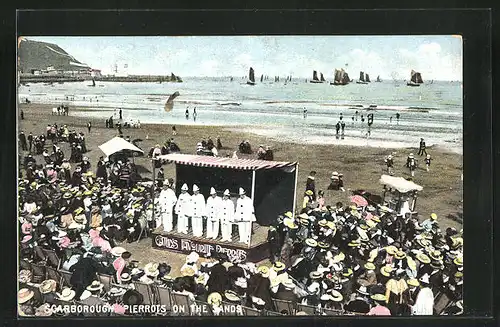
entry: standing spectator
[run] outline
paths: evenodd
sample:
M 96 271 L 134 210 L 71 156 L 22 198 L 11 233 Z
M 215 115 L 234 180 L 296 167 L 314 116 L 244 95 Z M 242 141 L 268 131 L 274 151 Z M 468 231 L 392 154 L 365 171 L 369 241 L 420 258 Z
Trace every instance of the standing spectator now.
M 21 131 L 19 136 L 19 140 L 21 144 L 21 147 L 23 151 L 27 151 L 28 149 L 27 143 L 26 141 L 26 137 L 23 131 Z
M 422 156 L 423 154 L 427 155 L 426 149 L 426 145 L 424 139 L 425 138 L 421 138 L 419 146 L 419 150 L 418 155 Z
M 87 124 L 88 131 L 89 135 L 91 131 L 91 126 L 92 128 L 90 120 Z
M 430 170 L 431 158 L 430 154 L 427 154 L 425 159 L 426 169 L 428 173 Z
M 28 139 L 29 146 L 29 150 L 30 154 L 32 152 L 33 138 L 33 134 L 30 132 L 27 139 Z
M 308 190 L 312 191 L 312 200 L 314 201 L 316 200 L 315 181 L 316 171 L 311 171 L 308 177 L 307 176 L 306 187 L 306 193 Z

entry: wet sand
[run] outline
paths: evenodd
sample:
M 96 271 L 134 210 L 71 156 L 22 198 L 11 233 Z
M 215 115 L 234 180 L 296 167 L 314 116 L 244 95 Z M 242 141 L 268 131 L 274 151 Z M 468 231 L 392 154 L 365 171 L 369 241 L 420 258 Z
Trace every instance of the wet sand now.
M 183 153 L 192 154 L 196 153 L 196 144 L 203 138 L 211 137 L 214 141 L 220 136 L 224 148 L 219 152 L 220 156 L 232 155 L 242 140 L 249 140 L 255 153 L 260 144 L 268 145 L 274 150 L 274 160 L 299 162 L 299 172 L 297 190 L 297 208 L 301 206 L 302 199 L 308 174 L 311 170 L 316 170 L 316 190 L 324 190 L 327 204 L 334 204 L 339 201 L 345 204 L 349 203 L 349 190 L 362 189 L 378 195 L 382 195 L 382 187 L 379 183 L 380 176 L 385 172 L 384 156 L 393 154 L 395 167 L 395 176 L 409 177 L 409 171 L 404 166 L 407 155 L 411 152 L 415 154 L 420 166 L 415 173 L 414 181 L 423 187 L 418 199 L 416 209 L 419 213 L 420 220 L 425 220 L 432 212 L 436 213 L 442 230 L 448 227 L 462 228 L 461 218 L 463 213 L 461 180 L 462 166 L 462 155 L 431 147 L 427 149 L 433 159 L 430 173 L 425 170 L 424 157 L 417 156 L 418 148 L 399 149 L 345 146 L 335 145 L 302 145 L 282 140 L 270 139 L 231 127 L 209 126 L 176 126 L 178 135 L 173 137 Z M 35 136 L 44 133 L 48 124 L 64 124 L 78 132 L 84 132 L 89 152 L 85 154 L 91 161 L 93 171 L 99 157 L 104 155 L 97 147 L 118 134 L 117 129 L 106 129 L 104 120 L 70 116 L 73 111 L 86 110 L 86 108 L 70 107 L 69 116 L 52 115 L 52 108 L 58 105 L 32 104 L 20 104 L 20 110 L 24 110 L 24 120 L 19 120 L 19 130 L 23 130 L 27 136 L 31 131 Z M 177 275 L 180 267 L 184 262 L 185 255 L 174 255 L 169 252 L 151 249 L 151 239 L 146 239 L 138 243 L 124 245 L 142 265 L 150 261 L 167 262 L 173 267 L 173 276 Z M 132 139 L 143 139 L 138 144 L 146 153 L 157 143 L 162 144 L 172 136 L 171 125 L 159 124 L 142 124 L 140 129 L 123 129 L 124 137 L 128 136 Z M 332 171 L 343 173 L 346 192 L 328 191 L 329 179 Z M 141 174 L 145 177 L 152 177 L 151 161 L 146 157 L 135 158 L 136 164 L 144 167 Z M 165 177 L 175 177 L 175 164 L 164 165 Z M 86 126 L 88 121 L 92 122 L 92 129 L 89 135 Z M 256 153 L 252 155 L 237 155 L 241 157 L 257 158 Z M 69 153 L 67 144 L 62 144 L 63 152 Z M 37 162 L 44 162 L 40 155 Z

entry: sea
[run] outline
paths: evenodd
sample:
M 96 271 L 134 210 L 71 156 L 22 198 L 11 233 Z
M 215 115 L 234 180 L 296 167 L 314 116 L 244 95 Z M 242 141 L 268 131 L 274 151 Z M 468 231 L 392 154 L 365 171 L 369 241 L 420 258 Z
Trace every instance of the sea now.
M 435 145 L 444 150 L 462 154 L 463 138 L 463 93 L 461 82 L 440 81 L 426 82 L 418 87 L 407 86 L 406 82 L 393 80 L 363 84 L 352 83 L 342 86 L 334 86 L 327 83 L 311 83 L 303 78 L 277 82 L 267 80 L 251 85 L 246 85 L 246 78 L 195 78 L 183 78 L 183 83 L 96 82 L 96 87 L 90 87 L 91 81 L 47 85 L 43 83 L 21 85 L 18 92 L 21 103 L 27 99 L 34 103 L 63 104 L 70 106 L 70 114 L 85 117 L 93 117 L 105 119 L 113 116 L 117 119 L 119 107 L 123 112 L 123 119 L 149 123 L 173 125 L 201 125 L 224 126 L 230 129 L 249 132 L 275 139 L 279 139 L 300 144 L 321 144 L 401 148 L 418 146 L 421 136 L 428 146 Z M 165 111 L 165 104 L 169 96 L 177 91 L 180 95 L 174 101 L 173 109 Z M 342 120 L 345 124 L 344 136 L 336 133 L 335 125 Z M 368 128 L 367 114 L 373 114 L 373 124 Z M 71 106 L 86 107 L 84 111 L 71 111 Z M 186 119 L 186 109 L 190 115 Z M 194 108 L 197 114 L 193 116 Z

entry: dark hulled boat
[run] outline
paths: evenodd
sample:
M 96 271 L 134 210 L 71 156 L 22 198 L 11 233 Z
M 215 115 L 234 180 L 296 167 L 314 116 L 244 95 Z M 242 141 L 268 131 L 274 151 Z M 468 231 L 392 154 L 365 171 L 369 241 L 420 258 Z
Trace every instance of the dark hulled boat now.
M 249 85 L 255 85 L 255 80 L 254 71 L 252 67 L 250 67 L 249 72 L 248 80 L 246 84 Z
M 360 71 L 360 73 L 359 80 L 355 82 L 358 84 L 368 84 L 368 80 L 367 82 L 365 78 L 365 73 L 362 71 Z M 368 76 L 367 74 L 366 76 Z
M 417 87 L 421 85 L 419 84 L 423 84 L 423 81 L 420 73 L 413 70 L 411 72 L 411 77 L 410 82 L 407 83 L 407 86 Z
M 339 69 L 335 69 L 334 80 L 333 82 L 330 82 L 330 85 L 346 85 L 350 83 L 351 81 L 348 74 L 343 69 L 337 70 Z
M 311 82 L 309 83 L 323 83 L 323 80 L 322 82 L 319 78 L 318 80 L 317 71 L 314 70 L 313 73 L 313 79 L 309 81 Z M 322 74 L 321 75 L 322 77 Z

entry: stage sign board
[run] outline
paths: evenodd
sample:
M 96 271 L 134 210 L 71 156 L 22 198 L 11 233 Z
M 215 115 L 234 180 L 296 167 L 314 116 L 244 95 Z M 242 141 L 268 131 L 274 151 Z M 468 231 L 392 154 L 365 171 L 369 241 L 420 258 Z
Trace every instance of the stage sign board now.
M 164 250 L 188 254 L 192 252 L 197 252 L 202 257 L 207 257 L 216 253 L 225 253 L 231 261 L 236 260 L 245 261 L 245 260 L 257 262 L 267 257 L 267 243 L 251 248 L 240 247 L 228 244 L 219 244 L 208 241 L 198 240 L 194 240 L 186 237 L 182 237 L 174 235 L 169 235 L 153 234 L 152 241 L 152 247 L 156 249 Z

